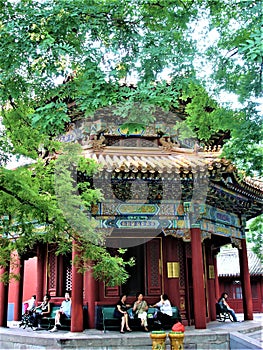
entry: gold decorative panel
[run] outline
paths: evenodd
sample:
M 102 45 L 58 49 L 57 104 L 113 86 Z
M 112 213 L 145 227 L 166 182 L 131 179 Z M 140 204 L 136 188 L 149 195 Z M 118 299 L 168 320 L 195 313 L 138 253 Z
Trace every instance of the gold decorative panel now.
M 167 277 L 170 278 L 179 278 L 180 265 L 179 262 L 167 262 Z
M 209 265 L 209 279 L 214 279 L 215 277 L 214 266 L 213 265 Z

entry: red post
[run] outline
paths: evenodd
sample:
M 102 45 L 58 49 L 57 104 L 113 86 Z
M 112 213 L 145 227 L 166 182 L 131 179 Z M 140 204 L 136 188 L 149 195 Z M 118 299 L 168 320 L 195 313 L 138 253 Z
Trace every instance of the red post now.
M 243 248 L 238 250 L 239 254 L 240 272 L 240 277 L 242 286 L 243 302 L 244 316 L 244 320 L 253 320 L 253 311 L 252 294 L 251 290 L 250 277 L 248 265 L 247 250 L 246 244 L 246 240 L 242 238 L 241 243 L 241 247 Z
M 43 300 L 44 290 L 44 278 L 45 264 L 44 266 L 45 254 L 44 247 L 43 245 L 39 245 L 37 248 L 37 279 L 36 294 L 36 298 L 38 302 L 42 301 Z
M 92 269 L 89 269 L 86 273 L 86 279 L 88 292 L 87 290 L 88 313 L 88 324 L 91 329 L 95 328 L 95 304 L 97 293 L 97 283 L 93 276 Z
M 0 327 L 7 327 L 7 319 L 8 301 L 8 283 L 5 283 L 0 280 Z M 0 279 L 4 274 L 9 273 L 9 263 L 8 266 L 4 267 L 0 267 Z
M 192 258 L 192 265 L 193 285 L 194 307 L 195 329 L 206 329 L 206 306 L 205 293 L 204 272 L 202 251 L 201 236 L 201 232 L 200 228 L 191 228 L 191 236 Z
M 83 330 L 83 274 L 78 272 L 78 268 L 74 262 L 76 257 L 78 256 L 77 246 L 77 242 L 74 241 L 72 247 L 72 259 L 73 263 L 72 268 L 72 300 L 71 323 L 71 332 L 82 332 Z

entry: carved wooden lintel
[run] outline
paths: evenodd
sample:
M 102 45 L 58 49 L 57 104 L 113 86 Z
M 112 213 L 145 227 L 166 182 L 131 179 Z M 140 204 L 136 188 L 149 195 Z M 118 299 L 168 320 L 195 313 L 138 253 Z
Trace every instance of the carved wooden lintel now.
M 202 243 L 205 239 L 209 238 L 207 239 L 211 239 L 211 233 L 206 231 L 202 231 L 201 236 L 201 241 Z
M 180 238 L 181 239 L 185 242 L 190 242 L 191 240 L 191 234 L 189 229 L 164 229 L 162 230 L 165 236 L 171 235 L 172 236 L 176 238 Z
M 231 238 L 231 242 L 233 246 L 239 249 L 242 249 L 241 242 L 241 240 L 236 238 Z

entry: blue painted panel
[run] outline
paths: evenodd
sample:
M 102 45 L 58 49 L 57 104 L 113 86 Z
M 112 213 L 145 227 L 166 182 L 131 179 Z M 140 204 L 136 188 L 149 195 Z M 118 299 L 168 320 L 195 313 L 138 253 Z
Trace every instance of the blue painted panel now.
M 8 310 L 7 321 L 13 321 L 14 317 L 14 303 L 8 303 Z

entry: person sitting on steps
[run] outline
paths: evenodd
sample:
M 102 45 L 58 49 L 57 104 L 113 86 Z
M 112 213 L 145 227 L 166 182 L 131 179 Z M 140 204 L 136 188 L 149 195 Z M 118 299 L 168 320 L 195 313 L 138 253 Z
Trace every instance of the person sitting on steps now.
M 50 331 L 50 332 L 54 332 L 58 331 L 58 326 L 61 326 L 60 320 L 63 318 L 70 318 L 71 316 L 71 301 L 70 294 L 71 293 L 67 292 L 65 294 L 65 299 L 62 303 L 60 309 L 56 311 L 55 320 L 55 325 Z

